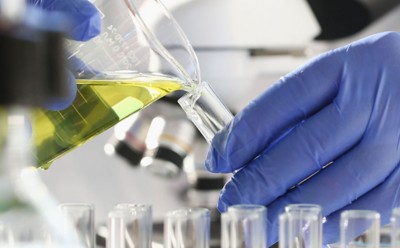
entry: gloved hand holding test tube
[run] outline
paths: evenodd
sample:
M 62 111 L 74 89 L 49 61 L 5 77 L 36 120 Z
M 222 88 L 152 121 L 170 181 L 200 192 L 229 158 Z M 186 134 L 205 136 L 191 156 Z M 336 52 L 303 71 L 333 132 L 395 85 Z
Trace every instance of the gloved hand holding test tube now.
M 221 193 L 218 208 L 224 212 L 230 205 L 247 203 L 267 205 L 269 226 L 269 246 L 278 241 L 278 217 L 288 203 L 308 203 L 320 205 L 326 219 L 323 230 L 324 245 L 339 241 L 339 222 L 341 212 L 352 209 L 368 209 L 378 211 L 381 215 L 382 224 L 388 224 L 392 209 L 399 206 L 400 158 L 399 145 L 400 121 L 399 117 L 400 73 L 400 34 L 396 32 L 384 32 L 367 37 L 345 46 L 320 55 L 303 66 L 283 77 L 236 115 L 233 121 L 214 137 L 206 164 L 209 170 L 218 173 L 228 173 L 237 171 L 233 177 L 225 186 Z

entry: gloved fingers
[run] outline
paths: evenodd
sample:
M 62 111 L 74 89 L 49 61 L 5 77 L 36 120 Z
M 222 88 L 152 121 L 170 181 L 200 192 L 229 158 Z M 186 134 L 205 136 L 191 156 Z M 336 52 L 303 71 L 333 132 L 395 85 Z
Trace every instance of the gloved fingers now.
M 343 63 L 343 50 L 336 50 L 323 55 L 315 59 L 308 64 L 283 78 L 269 89 L 253 101 L 235 117 L 233 121 L 218 134 L 214 137 L 211 148 L 208 155 L 206 163 L 207 168 L 213 172 L 231 172 L 243 166 L 250 161 L 264 150 L 279 137 L 296 125 L 330 103 L 336 96 L 340 82 Z
M 27 2 L 34 6 L 42 8 L 49 11 L 54 11 L 62 13 L 67 15 L 70 22 L 71 28 L 69 35 L 71 39 L 82 41 L 86 41 L 96 36 L 100 33 L 101 29 L 101 19 L 100 14 L 94 5 L 87 0 L 67 0 L 69 1 L 61 0 L 30 0 Z
M 391 80 L 397 73 L 398 56 L 393 56 L 398 50 L 399 33 L 383 33 L 353 43 L 348 46 L 327 53 L 313 60 L 305 66 L 283 78 L 275 85 L 251 103 L 235 117 L 231 124 L 214 137 L 206 162 L 207 168 L 213 172 L 231 172 L 242 167 L 289 132 L 291 128 L 314 113 L 318 111 L 335 98 L 343 106 L 343 102 L 347 104 L 347 108 L 353 108 L 352 102 L 357 103 L 357 107 L 367 104 L 373 104 L 374 97 L 378 96 L 376 90 L 377 82 L 381 80 Z M 392 92 L 382 89 L 378 91 L 385 93 Z M 363 70 L 361 74 L 356 73 Z
M 356 113 L 347 113 L 339 108 L 334 102 L 322 110 L 303 122 L 272 147 L 249 163 L 232 177 L 231 181 L 226 184 L 221 194 L 218 208 L 222 211 L 228 206 L 232 204 L 245 203 L 249 203 L 266 205 L 287 192 L 287 190 L 321 169 L 325 165 L 330 162 L 339 157 L 357 143 L 360 139 L 364 131 L 363 126 L 365 127 L 368 122 L 369 116 L 369 112 L 365 113 L 360 107 Z
M 318 151 L 318 156 L 307 155 L 314 164 L 304 167 L 308 169 L 315 165 L 321 165 L 331 156 L 334 163 L 284 195 L 275 193 L 270 189 L 271 185 L 282 192 L 290 187 L 292 179 L 292 169 L 303 169 L 304 165 L 297 168 L 270 160 L 270 156 L 276 152 L 278 157 L 284 157 L 293 152 L 289 141 L 291 137 L 303 130 L 313 130 L 304 128 L 315 112 L 318 117 L 320 109 L 306 114 L 298 120 L 305 120 L 298 128 L 295 121 L 281 132 L 272 132 L 267 125 L 268 121 L 264 120 L 262 114 L 269 111 L 264 109 L 266 104 L 257 104 L 265 99 L 258 100 L 247 108 L 245 112 L 237 116 L 232 124 L 220 134 L 216 136 L 209 159 L 209 167 L 215 171 L 232 171 L 238 168 L 242 168 L 225 187 L 221 194 L 219 205 L 220 211 L 231 204 L 246 203 L 263 203 L 282 195 L 267 206 L 271 225 L 275 225 L 279 215 L 288 203 L 312 203 L 321 205 L 326 216 L 355 202 L 368 192 L 386 180 L 400 160 L 398 150 L 400 137 L 398 128 L 400 124 L 398 120 L 396 98 L 398 89 L 394 67 L 398 64 L 388 52 L 382 53 L 387 47 L 388 42 L 381 42 L 372 48 L 367 44 L 381 41 L 381 35 L 374 38 L 365 40 L 361 48 L 356 44 L 347 50 L 349 59 L 345 61 L 341 81 L 335 81 L 342 89 L 337 97 L 331 97 L 347 109 L 353 109 L 353 112 L 345 113 L 348 121 L 340 123 L 339 127 L 346 129 L 338 133 L 322 128 L 328 142 L 317 143 L 314 135 L 306 135 L 307 139 L 299 139 L 296 149 L 303 149 L 300 145 L 311 138 L 313 146 L 304 148 L 301 152 Z M 277 227 L 270 227 L 270 244 L 277 239 Z M 389 58 L 389 65 L 377 66 L 383 61 L 375 59 L 384 54 Z M 284 177 L 276 177 L 275 172 L 281 170 L 278 175 L 287 174 L 289 181 Z M 333 133 L 339 137 L 337 145 L 331 137 Z M 352 73 L 357 70 L 363 70 L 363 76 Z M 262 127 L 267 129 L 266 135 L 262 135 Z M 361 132 L 363 136 L 361 140 L 357 137 Z M 254 154 L 251 149 L 259 149 Z M 300 156 L 298 160 L 303 161 L 304 157 Z M 399 49 L 390 49 L 391 53 Z M 326 120 L 332 119 L 328 114 Z M 262 167 L 266 167 L 273 171 L 266 170 Z M 279 160 L 277 160 L 286 162 L 286 158 Z M 263 123 L 264 127 L 255 122 Z M 398 34 L 396 39 L 388 39 L 398 41 Z M 371 69 L 369 63 L 374 63 Z M 273 124 L 278 123 L 272 119 Z M 320 83 L 325 83 L 322 78 Z M 355 118 L 350 118 L 353 113 Z M 258 110 L 251 113 L 253 109 Z M 286 152 L 284 147 L 286 141 Z M 326 123 L 320 126 L 325 127 Z M 357 130 L 360 124 L 361 129 Z M 367 105 L 367 109 L 362 109 Z M 331 69 L 336 70 L 335 66 Z
M 278 225 L 278 215 L 283 212 L 284 207 L 289 204 L 296 203 L 308 203 L 322 205 L 323 215 L 327 216 L 341 209 L 355 201 L 378 185 L 385 181 L 396 167 L 400 160 L 397 155 L 393 156 L 393 143 L 385 144 L 374 143 L 377 145 L 371 146 L 369 142 L 361 142 L 350 151 L 335 161 L 330 165 L 312 177 L 267 206 L 268 210 L 268 216 L 271 223 L 269 230 L 272 230 L 270 234 L 270 242 L 276 241 L 278 234 L 273 231 Z M 377 202 L 370 199 L 371 205 Z
M 384 225 L 389 223 L 391 214 L 393 209 L 400 206 L 400 166 L 397 165 L 396 169 L 392 172 L 388 178 L 381 184 L 355 201 L 341 209 L 327 216 L 327 220 L 323 227 L 324 233 L 323 237 L 325 244 L 329 244 L 337 242 L 339 240 L 340 230 L 340 214 L 345 210 L 357 209 L 368 210 L 373 210 L 379 212 L 381 216 L 381 224 Z
M 77 90 L 76 81 L 74 77 L 70 71 L 67 71 L 67 92 L 65 92 L 65 97 L 57 97 L 55 98 L 49 97 L 44 104 L 44 108 L 51 110 L 62 110 L 66 108 L 71 105 L 71 104 L 75 98 Z

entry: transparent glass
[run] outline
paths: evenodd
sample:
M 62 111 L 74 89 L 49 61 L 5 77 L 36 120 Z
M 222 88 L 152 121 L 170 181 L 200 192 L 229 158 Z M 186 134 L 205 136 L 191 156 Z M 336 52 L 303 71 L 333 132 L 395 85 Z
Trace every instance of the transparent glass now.
M 139 233 L 131 235 L 131 236 L 136 237 L 140 239 L 137 243 L 141 245 L 139 247 L 147 248 L 145 247 L 151 247 L 152 241 L 152 220 L 153 222 L 152 213 L 152 206 L 148 204 L 125 203 L 120 203 L 115 206 L 115 209 L 123 210 L 131 212 L 131 214 L 140 216 L 139 220 L 138 221 L 138 225 L 141 227 L 137 230 L 141 229 Z M 145 219 L 142 219 L 142 215 L 143 217 Z
M 213 90 L 210 85 L 205 82 L 201 82 L 196 88 L 179 99 L 178 102 L 188 117 L 195 125 L 204 137 L 208 143 L 211 143 L 212 139 L 215 135 L 217 133 L 231 121 L 233 117 L 232 113 L 228 110 L 226 106 L 221 102 Z
M 266 214 L 267 209 L 263 206 L 259 205 L 244 204 L 246 205 L 234 205 L 228 208 L 228 211 L 221 215 L 221 248 L 265 248 L 267 243 Z
M 318 248 L 322 247 L 322 221 L 321 208 L 319 205 L 307 204 L 291 204 L 285 207 L 285 212 L 279 216 L 279 248 Z
M 164 224 L 164 248 L 209 248 L 210 230 L 210 213 L 208 209 L 202 208 L 189 208 L 187 209 L 181 209 L 168 212 L 165 219 Z
M 340 222 L 340 238 L 341 248 L 348 248 L 365 247 L 376 248 L 380 247 L 380 215 L 377 211 L 363 210 L 349 210 L 342 212 Z
M 142 204 L 135 204 L 125 203 L 116 205 L 113 210 L 109 212 L 108 219 L 108 229 L 107 248 L 121 248 L 136 247 L 149 248 L 151 247 L 152 225 L 152 209 L 150 205 Z
M 224 106 L 214 94 L 212 99 L 201 94 L 202 90 L 198 89 L 198 84 L 201 80 L 197 58 L 191 46 L 177 23 L 159 0 L 92 0 L 98 10 L 101 20 L 101 34 L 85 42 L 67 41 L 69 69 L 77 80 L 78 90 L 75 100 L 70 107 L 60 111 L 46 110 L 42 109 L 36 112 L 32 121 L 35 141 L 37 164 L 45 168 L 49 167 L 53 160 L 71 150 L 169 93 L 181 90 L 187 91 L 190 95 L 185 101 L 188 107 L 184 108 L 192 118 L 194 112 L 201 111 L 198 115 L 203 116 L 201 128 L 213 125 L 210 129 L 214 132 L 223 126 L 227 118 L 223 118 L 222 124 L 217 124 L 221 118 L 214 116 L 224 111 L 208 111 L 211 105 L 218 104 Z M 201 99 L 211 101 L 208 105 L 198 104 L 208 109 L 204 112 L 193 103 Z
M 52 196 L 45 185 L 42 181 L 36 169 L 32 167 L 32 151 L 33 147 L 30 141 L 30 136 L 29 123 L 27 119 L 31 112 L 30 108 L 19 106 L 14 107 L 0 108 L 0 191 L 1 195 L 0 200 L 0 247 L 84 247 L 72 226 L 63 217 L 58 210 L 56 201 Z M 60 225 L 60 223 L 65 223 L 65 225 Z
M 395 208 L 392 210 L 391 223 L 391 244 L 393 248 L 400 248 L 400 208 Z
M 93 204 L 79 203 L 64 203 L 59 205 L 59 208 L 62 214 L 72 223 L 76 230 L 85 247 L 90 248 L 95 248 L 95 226 L 94 215 L 95 209 Z

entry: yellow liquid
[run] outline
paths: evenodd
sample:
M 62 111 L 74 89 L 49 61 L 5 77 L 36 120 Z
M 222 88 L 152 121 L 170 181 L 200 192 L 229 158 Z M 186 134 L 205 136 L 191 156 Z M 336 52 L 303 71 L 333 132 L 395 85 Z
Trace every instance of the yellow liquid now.
M 55 159 L 80 145 L 88 140 L 113 126 L 125 118 L 164 96 L 174 91 L 184 89 L 184 85 L 174 78 L 160 76 L 146 75 L 141 75 L 136 77 L 120 79 L 86 80 L 77 79 L 78 89 L 76 97 L 72 105 L 66 109 L 61 111 L 53 111 L 41 109 L 35 112 L 33 120 L 33 135 L 36 152 L 37 166 L 47 169 Z

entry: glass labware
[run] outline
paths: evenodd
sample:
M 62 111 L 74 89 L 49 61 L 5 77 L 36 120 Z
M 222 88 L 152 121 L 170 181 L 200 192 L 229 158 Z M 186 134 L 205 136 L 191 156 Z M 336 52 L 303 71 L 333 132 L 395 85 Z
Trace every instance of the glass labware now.
M 311 204 L 290 204 L 285 207 L 285 212 L 279 216 L 279 248 L 317 248 L 322 247 L 322 219 L 321 208 L 319 205 Z
M 95 223 L 94 216 L 95 208 L 93 204 L 81 203 L 63 203 L 58 206 L 62 214 L 70 224 L 72 224 L 75 229 L 77 234 L 82 242 L 85 248 L 95 248 Z
M 98 10 L 101 21 L 101 33 L 87 42 L 68 41 L 67 48 L 69 69 L 77 80 L 78 91 L 74 101 L 70 107 L 60 111 L 46 110 L 42 109 L 36 112 L 32 122 L 36 153 L 37 164 L 43 168 L 49 167 L 54 160 L 129 116 L 170 93 L 183 90 L 188 92 L 180 104 L 209 142 L 215 133 L 231 120 L 232 115 L 219 100 L 215 100 L 215 95 L 205 82 L 201 81 L 198 62 L 195 54 L 183 32 L 161 2 L 157 0 L 93 0 L 92 2 Z
M 114 209 L 109 212 L 108 217 L 108 229 L 107 248 L 116 248 L 133 247 L 150 248 L 152 245 L 152 205 L 142 204 L 120 203 L 115 206 Z
M 239 204 L 230 206 L 226 212 L 221 215 L 221 248 L 260 248 L 267 247 L 267 231 L 266 220 L 267 208 L 261 205 L 249 204 Z
M 341 213 L 340 224 L 340 248 L 352 248 L 365 247 L 376 248 L 380 247 L 380 215 L 378 212 L 371 210 L 346 210 Z
M 391 228 L 390 236 L 391 246 L 394 248 L 399 248 L 400 246 L 400 209 L 399 207 L 395 207 L 397 208 L 392 209 L 392 213 L 390 221 L 390 230 Z
M 31 162 L 32 148 L 30 140 L 30 134 L 27 127 L 28 122 L 27 118 L 32 110 L 24 106 L 14 106 L 6 108 L 0 107 L 0 123 L 2 128 L 0 130 L 0 247 L 74 247 L 81 248 L 85 247 L 70 222 L 61 215 L 57 208 L 56 199 L 51 195 L 46 186 L 41 180 L 36 168 L 31 167 Z
M 170 211 L 167 214 L 164 223 L 164 248 L 208 248 L 210 240 L 210 211 L 205 208 L 186 208 Z

